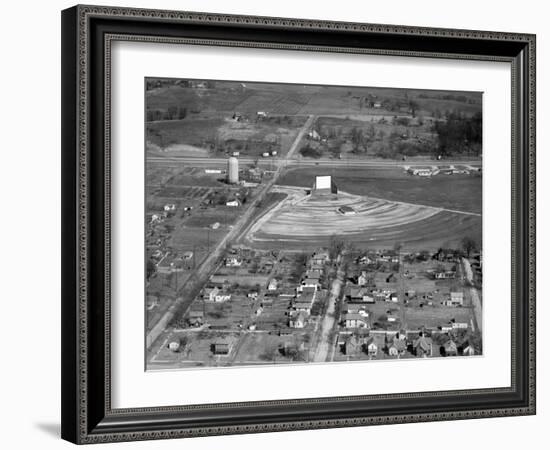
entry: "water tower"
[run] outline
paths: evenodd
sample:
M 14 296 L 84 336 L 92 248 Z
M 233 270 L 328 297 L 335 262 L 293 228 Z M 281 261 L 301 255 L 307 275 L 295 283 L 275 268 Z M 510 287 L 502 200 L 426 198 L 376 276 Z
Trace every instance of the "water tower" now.
M 227 177 L 227 182 L 230 184 L 235 184 L 239 182 L 239 176 L 238 159 L 234 157 L 230 157 L 228 160 Z

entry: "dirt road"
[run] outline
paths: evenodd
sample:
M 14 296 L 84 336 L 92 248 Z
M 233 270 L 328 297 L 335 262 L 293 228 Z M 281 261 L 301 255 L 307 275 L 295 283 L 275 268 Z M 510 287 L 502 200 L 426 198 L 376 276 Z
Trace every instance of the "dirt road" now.
M 313 362 L 325 362 L 327 359 L 331 345 L 330 338 L 331 331 L 333 330 L 336 320 L 335 313 L 336 303 L 340 295 L 343 282 L 344 274 L 339 267 L 337 274 L 337 276 L 332 283 L 331 292 L 327 309 L 321 324 L 320 335 L 315 353 L 313 358 Z
M 474 286 L 469 288 L 474 310 L 474 314 L 477 328 L 481 333 L 482 329 L 482 307 L 478 292 Z M 464 270 L 465 277 L 467 281 L 473 284 L 473 275 L 470 263 L 466 258 L 462 258 L 462 262 Z

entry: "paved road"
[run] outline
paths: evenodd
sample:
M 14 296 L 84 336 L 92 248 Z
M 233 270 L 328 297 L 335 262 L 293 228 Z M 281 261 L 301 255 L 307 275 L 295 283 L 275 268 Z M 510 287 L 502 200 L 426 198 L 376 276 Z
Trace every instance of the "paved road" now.
M 193 278 L 196 284 L 204 284 L 213 270 L 223 251 L 227 244 L 236 240 L 240 235 L 242 230 L 256 212 L 256 208 L 276 182 L 284 167 L 280 164 L 269 182 L 262 186 L 260 190 L 251 202 L 249 203 L 247 208 L 232 228 L 199 266 L 194 273 L 194 277 L 188 277 Z M 147 347 L 151 346 L 156 339 L 160 336 L 162 332 L 173 317 L 179 306 L 188 302 L 187 309 L 193 302 L 180 296 L 173 305 L 168 310 L 153 329 L 147 334 Z M 306 122 L 305 122 L 292 145 L 287 156 L 291 156 L 298 146 L 305 133 L 309 130 L 315 117 L 310 115 Z M 187 284 L 185 284 L 181 287 L 180 291 L 185 288 Z
M 385 160 L 375 160 L 353 159 L 346 160 L 332 159 L 318 159 L 314 160 L 306 159 L 292 159 L 288 155 L 283 158 L 267 158 L 258 160 L 258 164 L 264 166 L 276 165 L 279 167 L 295 166 L 300 167 L 321 166 L 340 167 L 363 167 L 386 168 L 421 166 L 446 165 L 444 166 L 455 165 L 481 167 L 481 160 L 466 160 L 462 161 L 450 160 L 419 160 L 415 161 Z M 149 156 L 146 162 L 156 164 L 188 164 L 198 166 L 214 166 L 224 170 L 227 165 L 227 158 L 182 157 L 174 156 L 157 157 Z M 256 164 L 256 159 L 243 157 L 238 159 L 241 164 Z M 293 142 L 294 153 L 298 144 L 299 140 L 298 138 Z
M 482 329 L 482 307 L 478 292 L 475 287 L 469 287 L 470 291 L 472 302 L 474 309 L 474 314 L 477 327 L 481 333 Z M 466 258 L 462 258 L 463 267 L 466 280 L 473 284 L 473 275 L 470 263 Z

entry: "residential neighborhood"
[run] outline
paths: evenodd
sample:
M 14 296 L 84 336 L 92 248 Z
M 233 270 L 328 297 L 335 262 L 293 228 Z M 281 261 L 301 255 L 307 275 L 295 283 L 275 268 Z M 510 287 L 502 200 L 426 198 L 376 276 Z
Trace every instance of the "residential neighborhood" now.
M 147 370 L 303 363 L 343 363 L 355 361 L 468 357 L 483 355 L 482 335 L 482 246 L 481 93 L 242 82 L 151 78 L 146 81 L 145 299 L 146 309 L 145 344 Z

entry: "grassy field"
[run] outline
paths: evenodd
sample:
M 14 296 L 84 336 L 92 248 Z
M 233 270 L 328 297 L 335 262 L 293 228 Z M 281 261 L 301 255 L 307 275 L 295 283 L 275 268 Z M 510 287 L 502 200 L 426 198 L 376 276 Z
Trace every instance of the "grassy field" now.
M 146 125 L 146 140 L 164 149 L 176 144 L 186 144 L 201 147 L 205 147 L 207 144 L 215 141 L 217 136 L 217 130 L 224 122 L 222 118 L 210 118 L 206 119 L 203 118 L 199 119 L 190 119 L 153 122 Z
M 390 200 L 444 208 L 474 213 L 481 213 L 482 207 L 482 176 L 477 174 L 463 175 L 458 174 L 450 175 L 439 174 L 430 178 L 422 178 L 409 175 L 402 168 L 388 169 L 356 168 L 339 168 L 333 169 L 310 167 L 289 170 L 278 179 L 278 185 L 298 186 L 311 188 L 316 175 L 331 175 L 339 190 L 353 194 Z
M 436 249 L 440 247 L 459 247 L 463 237 L 470 236 L 480 243 L 482 238 L 481 216 L 476 212 L 481 210 L 480 177 L 476 175 L 451 176 L 445 175 L 424 179 L 405 174 L 401 169 L 390 170 L 334 169 L 333 174 L 339 189 L 364 195 L 353 195 L 341 192 L 338 196 L 312 196 L 299 198 L 298 194 L 286 200 L 250 229 L 246 239 L 257 248 L 267 248 L 271 245 L 277 248 L 299 245 L 311 248 L 328 244 L 332 236 L 336 235 L 359 248 L 392 248 L 397 241 L 410 250 Z M 310 187 L 314 176 L 321 172 L 316 168 L 290 170 L 278 183 Z M 356 214 L 343 216 L 337 209 L 343 205 L 351 206 Z
M 293 85 L 273 83 L 227 82 L 215 81 L 209 83 L 209 87 L 198 89 L 175 85 L 175 80 L 163 84 L 163 86 L 146 91 L 147 108 L 165 110 L 172 106 L 186 107 L 190 114 L 207 114 L 214 111 L 237 111 L 245 113 L 253 113 L 268 109 L 271 113 L 294 114 L 326 114 L 364 112 L 369 108 L 362 107 L 361 99 L 369 98 L 373 101 L 404 105 L 411 100 L 417 102 L 419 114 L 429 115 L 435 110 L 445 111 L 459 109 L 467 113 L 474 113 L 480 109 L 482 93 L 453 91 L 438 91 L 368 87 L 327 86 L 311 85 Z M 380 114 L 387 113 L 387 109 L 380 108 L 375 111 Z M 393 108 L 392 114 L 400 110 Z

